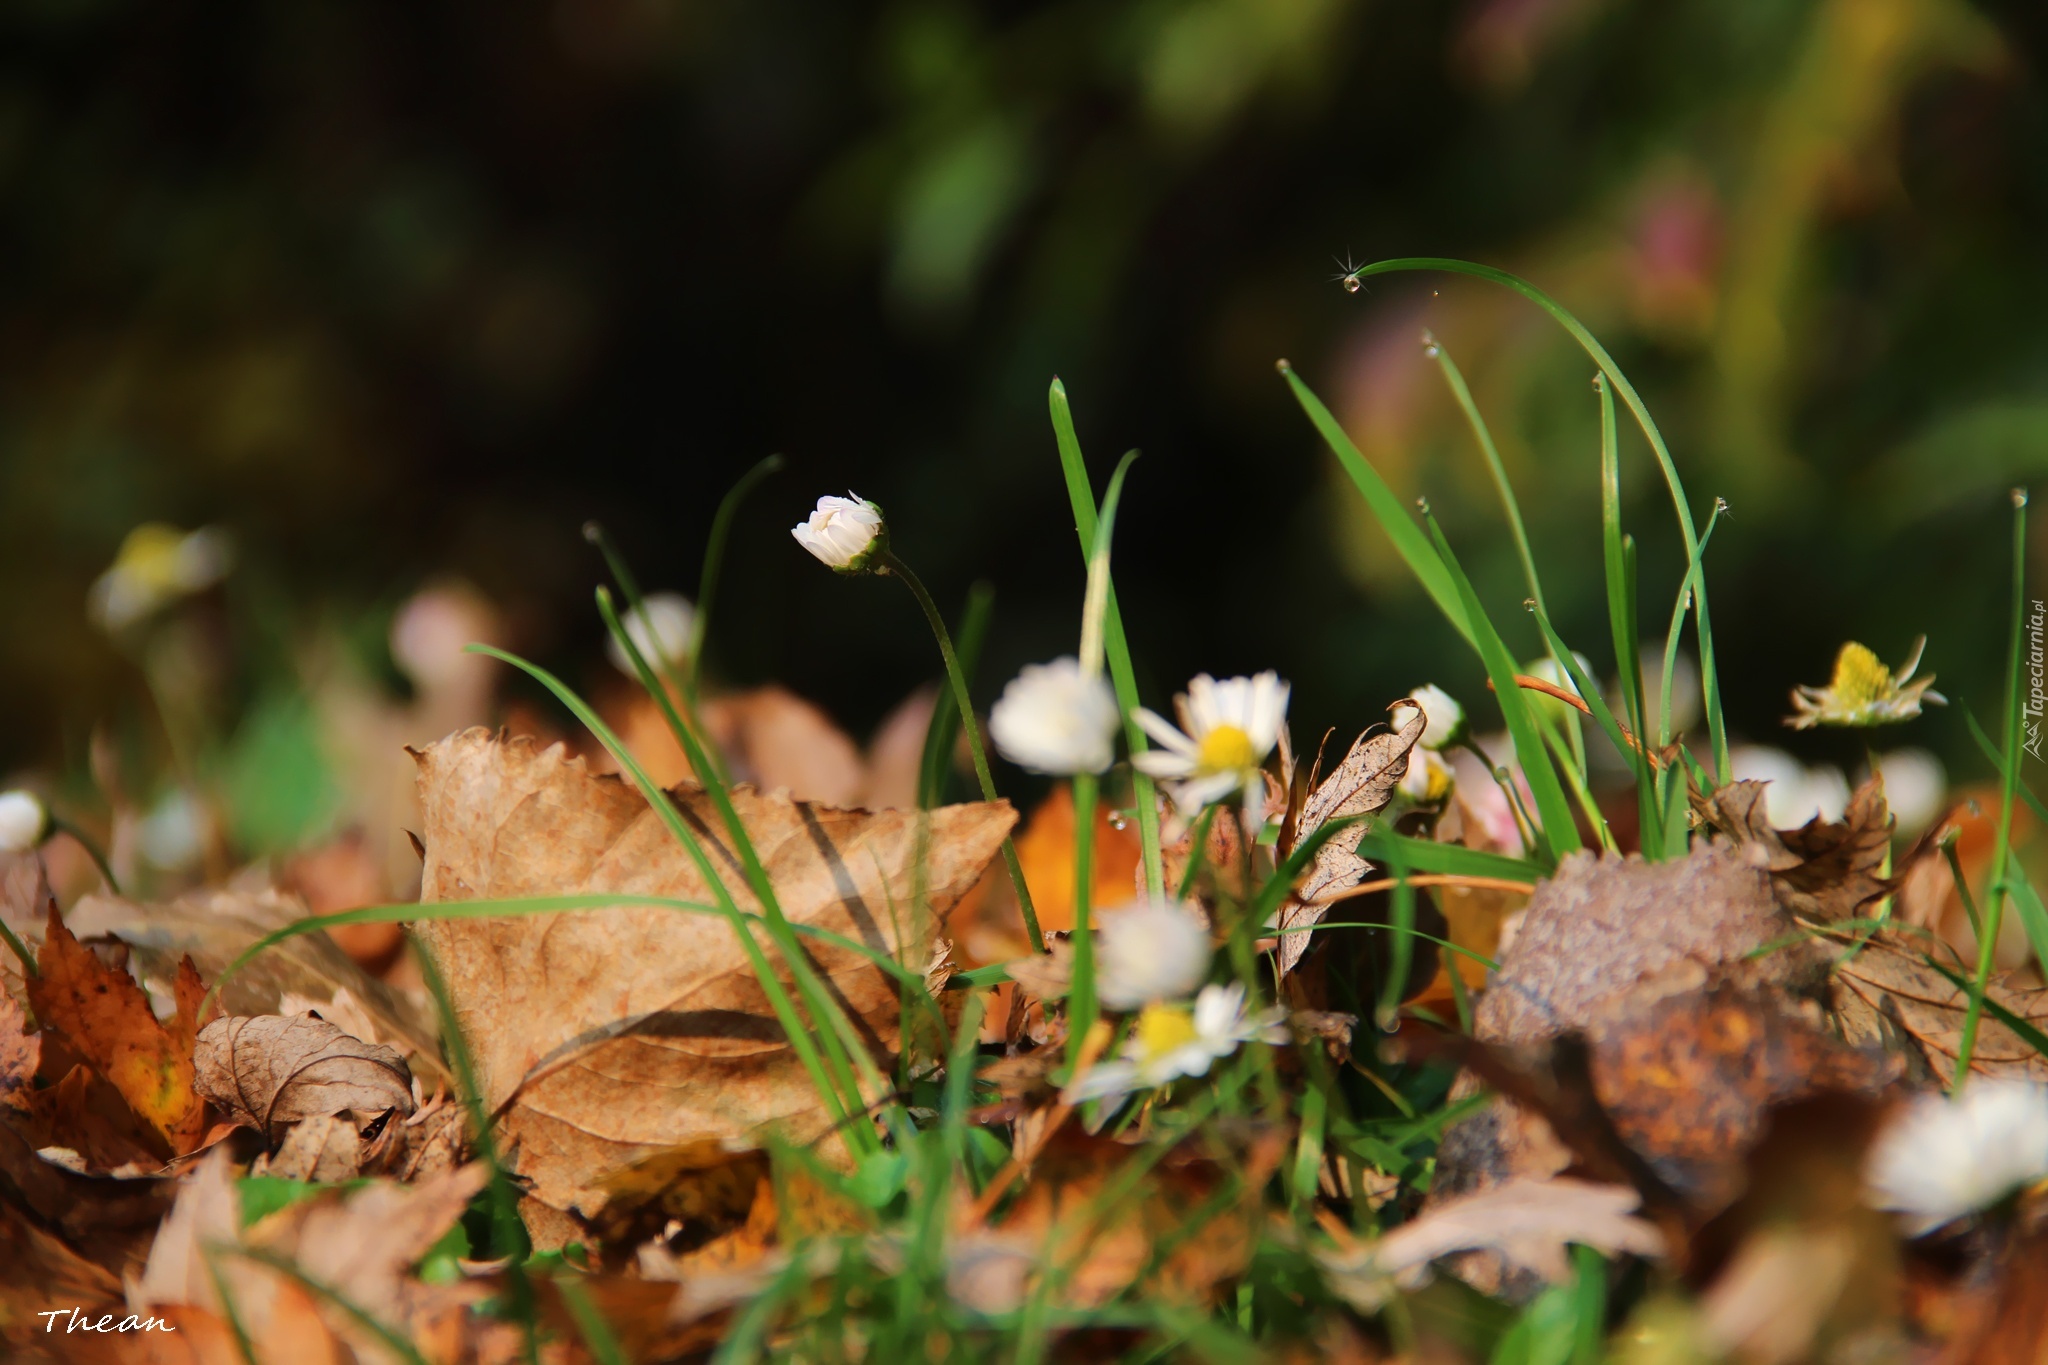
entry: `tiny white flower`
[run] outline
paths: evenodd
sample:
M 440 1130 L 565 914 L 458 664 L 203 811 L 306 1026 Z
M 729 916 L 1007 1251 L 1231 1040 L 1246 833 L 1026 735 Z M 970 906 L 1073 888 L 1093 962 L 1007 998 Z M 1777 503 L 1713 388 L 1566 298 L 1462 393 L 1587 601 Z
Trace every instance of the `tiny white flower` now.
M 1074 657 L 1062 657 L 1046 665 L 1026 665 L 1008 685 L 989 713 L 989 731 L 998 750 L 1012 762 L 1033 772 L 1057 775 L 1102 772 L 1114 761 L 1114 737 L 1121 722 L 1114 693 L 1104 677 L 1085 675 Z
M 1398 785 L 1400 791 L 1417 804 L 1433 804 L 1445 798 L 1455 785 L 1455 772 L 1437 753 L 1417 747 L 1409 752 L 1407 769 Z
M 1910 1234 L 1917 1236 L 1966 1215 L 1992 1207 L 2013 1192 L 2048 1176 L 2048 1087 L 2032 1082 L 1971 1078 L 1957 1098 L 1922 1094 L 1880 1133 L 1866 1162 L 1865 1175 L 1875 1206 L 1903 1213 Z
M 1877 756 L 1877 769 L 1883 780 L 1886 806 L 1897 819 L 1900 833 L 1911 833 L 1928 825 L 1943 809 L 1947 791 L 1945 770 L 1937 757 L 1925 749 L 1903 748 Z
M 1248 1012 L 1242 984 L 1205 986 L 1190 1010 L 1186 1005 L 1154 1003 L 1140 1014 L 1122 1054 L 1115 1060 L 1099 1063 L 1063 1092 L 1062 1102 L 1072 1105 L 1092 1099 L 1124 1097 L 1138 1090 L 1159 1088 L 1180 1077 L 1205 1075 L 1214 1061 L 1235 1052 L 1243 1043 L 1255 1041 L 1276 1044 L 1287 1040 L 1286 1009 L 1277 1007 L 1255 1013 Z
M 1830 764 L 1808 768 L 1784 751 L 1762 745 L 1742 745 L 1730 750 L 1730 771 L 1735 780 L 1756 780 L 1766 783 L 1765 794 L 1766 816 L 1775 828 L 1794 829 L 1817 817 L 1830 822 L 1841 819 L 1851 795 L 1848 781 L 1840 769 Z
M 225 531 L 211 526 L 187 533 L 163 523 L 148 523 L 134 528 L 125 538 L 113 565 L 96 580 L 89 593 L 88 610 L 95 623 L 108 633 L 117 633 L 147 618 L 171 602 L 212 586 L 227 574 L 232 562 L 232 545 Z
M 869 571 L 874 561 L 888 550 L 887 532 L 881 507 L 850 492 L 849 497 L 822 496 L 806 522 L 791 529 L 794 539 L 819 560 L 840 573 L 855 574 Z
M 1102 914 L 1096 937 L 1096 988 L 1098 1000 L 1109 1009 L 1125 1011 L 1164 1001 L 1183 999 L 1194 992 L 1206 976 L 1214 953 L 1208 928 L 1202 917 L 1188 907 L 1161 901 L 1147 901 Z
M 1426 684 L 1409 690 L 1409 699 L 1420 707 L 1426 719 L 1425 728 L 1418 742 L 1423 749 L 1442 750 L 1460 738 L 1464 729 L 1465 717 L 1461 706 L 1446 692 L 1432 684 Z M 1411 722 L 1413 707 L 1402 705 L 1393 709 L 1391 723 L 1397 731 Z
M 40 799 L 28 791 L 18 789 L 0 793 L 0 853 L 17 854 L 29 852 L 41 844 L 49 832 L 49 817 L 47 809 Z
M 1167 782 L 1176 806 L 1189 813 L 1242 791 L 1249 812 L 1256 819 L 1255 804 L 1265 797 L 1260 767 L 1277 744 L 1291 689 L 1270 669 L 1251 678 L 1235 677 L 1219 682 L 1206 674 L 1197 676 L 1176 700 L 1179 728 L 1151 710 L 1140 707 L 1134 719 L 1161 748 L 1133 756 L 1133 764 L 1147 774 Z
M 673 592 L 660 592 L 644 597 L 640 609 L 624 613 L 620 622 L 629 638 L 649 665 L 658 671 L 667 666 L 679 665 L 685 660 L 696 616 L 694 607 L 687 599 Z M 606 653 L 613 666 L 630 677 L 636 676 L 631 660 L 617 638 L 607 635 Z
M 1547 655 L 1526 665 L 1522 672 L 1550 684 L 1574 696 L 1580 696 L 1580 690 L 1568 670 L 1561 667 L 1555 658 Z M 1573 650 L 1573 660 L 1581 672 L 1590 678 L 1593 674 L 1592 664 L 1585 656 Z M 1553 699 L 1549 701 L 1555 705 L 1565 705 Z

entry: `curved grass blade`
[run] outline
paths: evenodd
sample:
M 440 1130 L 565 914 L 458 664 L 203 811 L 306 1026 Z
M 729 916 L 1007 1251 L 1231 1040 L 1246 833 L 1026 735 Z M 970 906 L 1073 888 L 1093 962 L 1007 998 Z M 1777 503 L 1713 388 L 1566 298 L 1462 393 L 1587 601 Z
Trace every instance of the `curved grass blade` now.
M 1063 383 L 1055 377 L 1049 389 L 1049 406 L 1063 473 L 1084 557 L 1092 555 L 1099 524 L 1096 506 L 1073 421 L 1071 409 Z M 1150 744 L 1132 716 L 1141 705 L 1130 651 L 1112 580 L 1105 592 L 1103 635 L 1108 667 L 1123 718 L 1127 751 L 1133 755 L 1147 752 Z M 1141 839 L 1142 862 L 1148 895 L 1156 899 L 1165 895 L 1156 785 L 1148 775 L 1133 771 L 1132 785 Z
M 935 698 L 920 760 L 918 798 L 920 809 L 931 810 L 945 803 L 945 787 L 962 721 L 952 688 L 940 687 Z M 956 656 L 966 677 L 972 684 L 992 612 L 994 589 L 983 581 L 971 586 L 956 637 Z
M 761 481 L 784 468 L 784 457 L 778 453 L 772 453 L 758 462 L 730 488 L 721 501 L 708 534 L 682 684 L 683 695 L 687 706 L 694 709 L 698 697 L 703 650 L 731 524 L 745 498 Z

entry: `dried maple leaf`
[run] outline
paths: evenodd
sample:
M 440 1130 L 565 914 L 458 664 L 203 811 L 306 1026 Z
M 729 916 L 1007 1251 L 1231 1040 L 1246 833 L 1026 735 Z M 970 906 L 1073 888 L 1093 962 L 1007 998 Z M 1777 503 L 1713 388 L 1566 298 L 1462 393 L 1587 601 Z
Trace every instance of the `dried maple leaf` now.
M 1387 1304 L 1397 1288 L 1414 1288 L 1427 1281 L 1431 1262 L 1462 1252 L 1483 1251 L 1497 1254 L 1515 1268 L 1555 1284 L 1571 1277 L 1566 1248 L 1574 1244 L 1592 1247 L 1607 1254 L 1660 1255 L 1665 1245 L 1656 1227 L 1633 1215 L 1641 1200 L 1627 1187 L 1562 1178 L 1542 1179 L 1521 1178 L 1446 1201 L 1376 1241 L 1320 1251 L 1316 1256 L 1334 1289 L 1361 1312 L 1374 1313 Z
M 52 904 L 38 959 L 39 975 L 26 983 L 31 1004 L 44 1028 L 55 1030 L 118 1089 L 138 1116 L 146 1121 L 173 1155 L 193 1151 L 205 1131 L 204 1103 L 196 1091 L 190 1045 L 156 1019 L 146 994 L 129 974 L 108 967 L 73 936 Z
M 1845 1037 L 1857 1042 L 1890 1046 L 1923 1063 L 1925 1074 L 1946 1088 L 1953 1080 L 1969 993 L 1954 978 L 1969 979 L 1973 970 L 1952 957 L 1945 945 L 1930 944 L 1932 951 L 1946 958 L 1950 976 L 1937 969 L 1916 941 L 1894 931 L 1882 931 L 1843 954 L 1835 969 L 1831 1006 Z M 1971 1067 L 1973 1074 L 2048 1081 L 2048 1059 L 1988 1009 L 1981 1017 Z M 2037 1028 L 2048 1029 L 2048 990 L 2017 988 L 2008 973 L 1987 982 L 1986 999 Z
M 354 1110 L 367 1115 L 396 1110 L 408 1115 L 414 1111 L 411 1076 L 403 1058 L 392 1048 L 360 1041 L 315 1015 L 273 1016 L 218 1018 L 200 1034 L 194 1058 L 198 1090 L 233 1120 L 271 1136 L 279 1124 Z
M 1885 804 L 1881 777 L 1873 776 L 1855 790 L 1840 822 L 1828 822 L 1817 816 L 1796 830 L 1774 830 L 1767 816 L 1764 781 L 1731 782 L 1707 796 L 1693 796 L 1697 812 L 1770 874 L 1773 894 L 1787 911 L 1809 921 L 1830 922 L 1856 916 L 1865 906 L 1894 890 L 1898 881 L 1883 874 L 1895 824 Z
M 1353 744 L 1338 767 L 1320 781 L 1313 769 L 1307 779 L 1307 792 L 1297 811 L 1291 805 L 1277 848 L 1283 858 L 1332 820 L 1371 815 L 1385 807 L 1407 769 L 1409 755 L 1423 733 L 1427 719 L 1419 705 L 1413 707 L 1409 722 L 1397 731 L 1365 732 Z M 1373 866 L 1355 852 L 1366 829 L 1362 821 L 1341 829 L 1317 850 L 1303 879 L 1280 908 L 1279 925 L 1284 930 L 1307 930 L 1323 918 L 1326 911 L 1322 898 L 1360 883 Z M 1311 944 L 1311 935 L 1305 932 L 1283 932 L 1278 955 L 1281 974 L 1292 971 Z
M 606 1172 L 649 1152 L 693 1139 L 745 1136 L 772 1122 L 815 1134 L 827 1117 L 726 920 L 659 907 L 620 908 L 515 918 L 436 920 L 420 926 L 445 976 L 478 1066 L 486 1109 L 499 1114 L 519 1172 L 542 1204 L 566 1212 Z M 665 896 L 708 905 L 713 893 L 662 821 L 634 788 L 594 773 L 564 751 L 472 729 L 419 754 L 424 825 L 423 901 L 615 892 Z M 912 924 L 917 814 L 831 810 L 737 788 L 732 798 L 789 920 L 843 934 L 920 972 L 930 959 L 935 923 Z M 1006 803 L 952 806 L 931 812 L 925 890 L 934 915 L 942 919 L 992 862 L 1015 817 Z M 896 1045 L 901 1015 L 900 985 L 865 956 L 812 940 L 807 950 L 878 1057 Z M 754 908 L 718 816 L 704 792 L 683 788 L 671 796 L 743 908 Z

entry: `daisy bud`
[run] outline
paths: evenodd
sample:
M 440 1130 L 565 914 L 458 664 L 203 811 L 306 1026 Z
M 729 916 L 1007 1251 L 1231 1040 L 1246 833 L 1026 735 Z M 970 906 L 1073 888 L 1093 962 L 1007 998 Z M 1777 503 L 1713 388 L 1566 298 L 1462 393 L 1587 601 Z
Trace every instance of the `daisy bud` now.
M 791 529 L 796 541 L 822 562 L 839 573 L 858 574 L 871 571 L 874 560 L 887 553 L 888 537 L 881 507 L 851 493 L 848 498 L 823 496 L 806 522 Z
M 676 593 L 660 592 L 644 598 L 639 609 L 628 612 L 620 619 L 625 632 L 645 660 L 657 670 L 685 662 L 696 611 L 688 600 Z M 608 636 L 606 643 L 607 657 L 616 668 L 630 677 L 635 673 L 631 660 L 617 638 Z
M 226 533 L 215 526 L 188 532 L 158 522 L 135 527 L 124 540 L 114 564 L 97 579 L 90 590 L 88 608 L 93 621 L 109 634 L 117 634 L 146 619 L 174 601 L 209 588 L 225 576 L 232 564 L 232 545 Z
M 1012 762 L 1031 771 L 1051 775 L 1100 773 L 1114 761 L 1114 737 L 1121 721 L 1114 695 L 1105 678 L 1085 675 L 1074 657 L 1063 657 L 1048 664 L 1026 666 L 1006 687 L 989 713 L 989 731 L 999 751 Z
M 1425 749 L 1441 750 L 1456 742 L 1464 733 L 1465 717 L 1462 708 L 1449 694 L 1432 684 L 1426 684 L 1409 690 L 1409 699 L 1420 707 L 1426 719 L 1425 727 L 1418 743 Z M 1394 708 L 1391 722 L 1397 730 L 1405 727 L 1412 719 L 1412 708 L 1405 705 Z
M 39 798 L 25 790 L 15 789 L 0 794 L 0 853 L 17 854 L 30 852 L 41 844 L 49 833 L 49 817 L 47 809 Z

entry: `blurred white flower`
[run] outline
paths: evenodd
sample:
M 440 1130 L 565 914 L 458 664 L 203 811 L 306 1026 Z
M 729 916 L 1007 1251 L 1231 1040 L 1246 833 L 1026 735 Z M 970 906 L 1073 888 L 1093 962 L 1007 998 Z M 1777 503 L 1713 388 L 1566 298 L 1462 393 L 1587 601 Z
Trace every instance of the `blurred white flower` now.
M 197 861 L 202 851 L 205 832 L 205 814 L 196 800 L 184 789 L 174 789 L 165 795 L 138 825 L 138 845 L 143 856 L 154 868 L 174 870 L 186 867 Z
M 1828 764 L 1807 768 L 1787 752 L 1766 746 L 1744 745 L 1730 750 L 1730 773 L 1735 780 L 1754 780 L 1767 782 L 1765 797 L 1767 815 L 1773 827 L 1788 829 L 1802 826 L 1817 816 L 1828 821 L 1839 821 L 1850 798 L 1849 784 L 1840 769 Z
M 989 731 L 998 750 L 1010 761 L 1033 772 L 1058 775 L 1102 772 L 1114 761 L 1114 739 L 1121 720 L 1113 691 L 1104 677 L 1085 675 L 1074 657 L 1062 657 L 1048 664 L 1026 665 L 1007 686 L 989 713 Z
M 149 523 L 135 527 L 125 538 L 113 565 L 96 580 L 89 593 L 88 608 L 93 621 L 108 633 L 120 632 L 152 615 L 171 602 L 214 585 L 225 576 L 232 564 L 232 545 L 226 532 L 213 526 L 189 532 L 161 523 Z
M 49 817 L 47 809 L 41 800 L 29 791 L 18 789 L 0 793 L 0 853 L 17 854 L 29 852 L 40 845 L 49 832 Z
M 1910 1234 L 1917 1236 L 1963 1216 L 1989 1208 L 2016 1191 L 2048 1176 L 2048 1088 L 2037 1083 L 1972 1077 L 1955 1099 L 1933 1094 L 1919 1096 L 1879 1134 L 1866 1162 L 1865 1175 L 1874 1206 L 1903 1213 Z
M 1176 806 L 1189 813 L 1241 791 L 1249 807 L 1265 796 L 1259 768 L 1277 743 L 1291 689 L 1270 669 L 1252 678 L 1237 677 L 1218 682 L 1206 673 L 1191 680 L 1187 692 L 1175 698 L 1179 729 L 1150 709 L 1140 708 L 1134 718 L 1162 748 L 1133 756 L 1134 767 L 1167 783 Z
M 1903 748 L 1876 756 L 1877 768 L 1883 780 L 1886 805 L 1897 818 L 1900 833 L 1909 833 L 1922 829 L 1940 814 L 1944 806 L 1947 792 L 1945 769 L 1937 757 L 1925 749 Z
M 1409 690 L 1409 698 L 1419 706 L 1426 719 L 1425 728 L 1418 742 L 1423 749 L 1442 750 L 1462 736 L 1465 718 L 1462 708 L 1454 698 L 1433 684 L 1426 684 Z M 1413 708 L 1403 705 L 1393 709 L 1391 723 L 1397 731 L 1409 723 Z
M 1182 1076 L 1205 1075 L 1214 1061 L 1229 1055 L 1245 1042 L 1257 1041 L 1276 1044 L 1287 1040 L 1286 1009 L 1277 1007 L 1255 1013 L 1248 1012 L 1242 984 L 1205 986 L 1191 1009 L 1180 1004 L 1152 1004 L 1140 1014 L 1129 1040 L 1118 1059 L 1099 1063 L 1063 1092 L 1062 1101 L 1071 1105 L 1092 1099 L 1121 1098 L 1138 1090 L 1158 1088 Z
M 1408 766 L 1398 785 L 1400 791 L 1413 801 L 1420 804 L 1432 804 L 1442 800 L 1449 794 L 1455 784 L 1455 772 L 1437 753 L 1417 747 L 1408 754 Z
M 1096 988 L 1098 1000 L 1110 1010 L 1126 1011 L 1164 1001 L 1183 999 L 1194 992 L 1206 976 L 1214 953 L 1208 927 L 1201 915 L 1184 906 L 1161 901 L 1147 901 L 1102 914 L 1096 933 Z
M 690 600 L 672 592 L 658 592 L 643 598 L 641 608 L 623 613 L 621 623 L 633 644 L 656 672 L 685 662 L 696 615 Z M 637 676 L 631 660 L 617 638 L 608 634 L 606 640 L 607 657 L 616 669 L 630 677 Z
M 1527 664 L 1522 670 L 1525 674 L 1551 684 L 1574 696 L 1580 696 L 1580 690 L 1567 670 L 1563 669 L 1554 658 L 1547 655 Z M 1581 672 L 1590 679 L 1593 675 L 1592 665 L 1585 656 L 1574 651 L 1573 660 Z M 1552 697 L 1551 704 L 1564 705 Z
M 1866 646 L 1853 641 L 1844 644 L 1838 654 L 1830 681 L 1825 687 L 1797 686 L 1791 695 L 1795 714 L 1784 721 L 1791 728 L 1806 729 L 1817 725 L 1859 727 L 1901 722 L 1919 716 L 1923 704 L 1945 705 L 1943 694 L 1931 691 L 1933 675 L 1912 682 L 1925 645 L 1925 636 L 1917 639 L 1907 660 L 1895 674 Z
M 868 571 L 876 558 L 887 551 L 887 533 L 881 507 L 850 492 L 849 497 L 823 496 L 806 522 L 791 529 L 794 539 L 819 560 L 840 573 L 856 574 Z
M 474 589 L 459 583 L 442 583 L 425 587 L 406 600 L 394 615 L 388 641 L 393 662 L 416 687 L 424 691 L 439 691 L 467 682 L 479 673 L 490 676 L 497 666 L 487 658 L 466 652 L 469 643 L 495 643 L 496 623 L 491 608 Z

